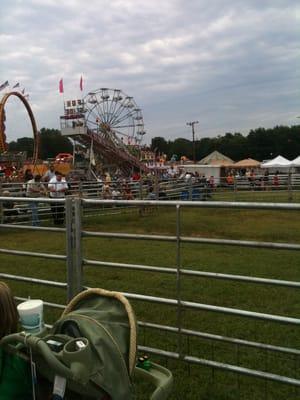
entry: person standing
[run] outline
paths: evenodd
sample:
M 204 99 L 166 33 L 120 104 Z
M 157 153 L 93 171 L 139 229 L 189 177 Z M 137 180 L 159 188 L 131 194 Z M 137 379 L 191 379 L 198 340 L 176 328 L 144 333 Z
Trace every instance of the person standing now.
M 55 177 L 55 169 L 53 164 L 50 164 L 49 168 L 50 169 L 46 171 L 42 178 L 42 181 L 45 182 L 50 182 L 51 179 Z
M 277 171 L 273 177 L 273 183 L 274 189 L 278 189 L 279 187 L 279 176 Z
M 28 180 L 32 179 L 33 177 L 33 175 L 31 169 L 26 169 L 24 175 L 24 181 L 25 183 L 29 181 Z
M 137 169 L 135 169 L 132 176 L 132 180 L 133 182 L 137 182 L 140 181 L 141 177 L 140 173 L 139 172 Z
M 126 181 L 125 182 L 123 185 L 122 191 L 122 195 L 123 199 L 128 200 L 133 200 L 133 195 L 130 187 Z
M 150 187 L 148 191 L 148 193 L 146 199 L 149 200 L 156 200 L 156 194 L 154 192 L 153 187 Z
M 264 190 L 268 190 L 269 180 L 269 172 L 267 168 L 264 173 L 264 177 L 263 175 L 262 180 Z
M 54 177 L 49 181 L 48 188 L 50 194 L 50 198 L 55 199 L 60 199 L 65 197 L 66 192 L 68 189 L 68 185 L 65 179 L 60 172 L 56 171 Z M 63 225 L 64 221 L 64 204 L 57 202 L 51 202 L 51 209 L 54 225 Z
M 49 183 L 51 179 L 55 177 L 55 168 L 53 164 L 50 164 L 49 168 L 42 177 L 41 180 L 44 184 L 45 189 L 49 188 L 48 187 L 48 183 Z
M 102 187 L 102 198 L 105 199 L 110 199 L 112 198 L 112 194 L 109 184 L 105 183 Z
M 26 197 L 27 186 L 27 182 L 32 179 L 33 179 L 33 175 L 30 169 L 26 169 L 24 176 L 24 182 L 22 186 L 22 196 Z
M 26 196 L 32 198 L 44 196 L 46 193 L 46 191 L 44 187 L 41 182 L 41 175 L 37 175 L 26 183 Z M 32 215 L 32 226 L 39 226 L 40 224 L 38 213 L 38 202 L 30 202 L 29 205 Z

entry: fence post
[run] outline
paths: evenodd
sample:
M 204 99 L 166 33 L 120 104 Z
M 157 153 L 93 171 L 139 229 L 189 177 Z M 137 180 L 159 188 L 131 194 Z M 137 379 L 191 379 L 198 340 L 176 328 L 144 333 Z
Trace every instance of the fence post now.
M 234 198 L 236 202 L 237 200 L 237 179 L 235 175 L 234 177 Z
M 176 277 L 176 287 L 177 309 L 177 317 L 178 339 L 178 350 L 179 358 L 183 357 L 182 344 L 182 316 L 181 293 L 181 235 L 180 210 L 180 206 L 178 203 L 176 206 L 176 266 L 177 270 Z
M 67 278 L 67 299 L 68 303 L 75 295 L 74 280 L 74 243 L 73 220 L 73 206 L 72 197 L 66 197 L 65 202 L 65 213 L 66 235 L 66 252 L 67 260 L 66 258 Z
M 81 205 L 82 201 L 81 198 L 75 198 L 68 196 L 65 201 L 66 226 L 67 268 L 67 300 L 69 301 L 82 290 L 82 255 L 81 232 Z
M 142 200 L 143 198 L 143 180 L 141 175 L 140 174 L 139 187 L 139 199 Z
M 291 201 L 293 200 L 292 185 L 292 175 L 290 170 L 289 168 L 288 177 L 288 201 L 292 202 Z
M 80 179 L 78 187 L 79 191 L 79 194 L 82 198 L 83 194 L 83 187 L 82 182 Z
M 83 285 L 83 272 L 82 249 L 82 198 L 74 198 L 74 205 L 75 239 L 74 258 L 75 258 L 74 262 L 75 270 L 75 288 L 76 294 L 82 291 Z
M 188 182 L 189 198 L 190 201 L 194 200 L 193 199 L 193 177 L 192 175 Z
M 155 169 L 155 178 L 154 185 L 155 195 L 155 199 L 158 200 L 159 198 L 159 182 L 157 169 Z
M 1 221 L 0 221 L 2 225 L 4 222 L 3 207 L 3 203 L 1 200 L 0 205 L 0 209 Z M 0 182 L 0 196 L 3 196 L 2 187 L 2 182 Z

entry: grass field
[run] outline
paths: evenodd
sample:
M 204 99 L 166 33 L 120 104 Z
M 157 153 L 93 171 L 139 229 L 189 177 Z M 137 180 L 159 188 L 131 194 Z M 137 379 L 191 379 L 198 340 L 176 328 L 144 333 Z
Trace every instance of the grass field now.
M 187 236 L 300 243 L 299 211 L 273 211 L 183 208 L 181 212 L 181 234 Z M 181 244 L 181 268 L 197 270 L 295 281 L 299 281 L 299 251 L 261 249 L 197 244 Z M 200 366 L 184 364 L 178 361 L 154 358 L 171 369 L 175 378 L 174 399 L 210 399 L 218 400 L 229 399 L 300 399 L 300 390 L 287 386 Z M 183 300 L 292 317 L 300 317 L 299 289 L 287 288 L 183 276 L 181 284 L 181 296 Z M 299 330 L 295 326 L 273 323 L 203 311 L 184 310 L 182 314 L 182 323 L 184 328 L 237 338 L 299 349 L 300 341 Z M 299 357 L 280 354 L 204 339 L 184 337 L 183 346 L 185 353 L 198 357 L 289 376 L 300 379 Z M 170 267 L 176 267 L 176 243 L 100 238 L 83 238 L 83 258 L 96 260 Z M 170 298 L 176 298 L 176 276 L 168 274 L 86 266 L 84 270 L 85 285 L 133 293 Z M 141 216 L 137 211 L 121 214 L 83 217 L 84 230 L 98 231 L 176 235 L 176 219 L 175 210 L 161 208 Z M 1 247 L 6 248 L 60 254 L 65 254 L 65 234 L 28 231 L 1 230 Z M 64 262 L 34 258 L 0 255 L 0 272 L 29 276 L 58 281 L 66 281 L 66 270 Z M 173 326 L 177 324 L 177 313 L 174 307 L 133 301 L 138 320 Z M 38 297 L 48 301 L 65 304 L 66 296 L 64 290 L 10 281 L 16 295 L 24 297 Z M 139 344 L 177 352 L 177 339 L 175 334 L 148 329 L 139 329 Z M 53 322 L 60 314 L 56 311 L 46 309 L 46 322 Z M 138 385 L 140 398 L 146 398 L 143 386 Z
M 269 202 L 300 202 L 300 191 L 298 190 L 289 191 L 287 190 L 252 190 L 240 190 L 238 189 L 235 193 L 233 190 L 229 190 L 218 188 L 213 194 L 213 200 L 220 201 L 254 201 L 258 202 L 262 201 Z

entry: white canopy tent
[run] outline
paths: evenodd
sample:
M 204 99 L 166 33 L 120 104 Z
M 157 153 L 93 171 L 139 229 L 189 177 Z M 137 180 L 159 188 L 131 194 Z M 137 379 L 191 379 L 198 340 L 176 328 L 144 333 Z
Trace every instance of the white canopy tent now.
M 294 167 L 300 167 L 300 156 L 297 157 L 293 160 L 290 162 L 290 165 Z
M 271 160 L 261 164 L 261 168 L 276 168 L 285 167 L 287 168 L 292 166 L 290 161 L 287 159 L 279 155 L 280 156 L 278 156 Z

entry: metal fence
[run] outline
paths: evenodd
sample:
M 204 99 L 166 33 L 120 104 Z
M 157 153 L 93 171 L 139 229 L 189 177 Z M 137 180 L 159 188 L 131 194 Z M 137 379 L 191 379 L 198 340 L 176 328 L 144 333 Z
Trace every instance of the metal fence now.
M 67 275 L 67 282 L 59 282 L 4 273 L 0 273 L 0 278 L 66 289 L 67 293 L 66 299 L 70 300 L 75 294 L 85 288 L 85 267 L 104 267 L 172 275 L 176 282 L 176 298 L 166 298 L 134 293 L 123 293 L 128 299 L 153 304 L 167 305 L 176 309 L 177 317 L 177 322 L 175 326 L 171 326 L 144 321 L 137 321 L 141 327 L 176 334 L 177 346 L 176 351 L 169 351 L 163 348 L 155 348 L 140 344 L 139 350 L 160 356 L 212 368 L 286 384 L 296 388 L 300 386 L 300 380 L 294 377 L 280 375 L 257 369 L 246 368 L 241 366 L 193 356 L 187 353 L 183 345 L 184 338 L 193 337 L 255 349 L 261 349 L 278 354 L 287 354 L 291 355 L 299 360 L 300 353 L 299 349 L 246 340 L 207 333 L 199 330 L 186 329 L 182 322 L 182 314 L 184 310 L 207 311 L 219 314 L 236 316 L 296 327 L 300 325 L 299 318 L 256 312 L 240 309 L 199 303 L 185 300 L 182 295 L 181 282 L 185 277 L 204 278 L 215 280 L 221 280 L 295 289 L 300 289 L 300 282 L 220 273 L 207 272 L 182 268 L 181 253 L 182 244 L 187 243 L 267 249 L 274 249 L 298 252 L 300 248 L 300 244 L 267 242 L 246 240 L 238 240 L 183 236 L 181 232 L 181 225 L 182 221 L 181 210 L 186 207 L 216 209 L 220 208 L 246 210 L 287 210 L 300 211 L 300 204 L 272 203 L 189 201 L 151 201 L 99 200 L 74 197 L 70 196 L 65 199 L 29 199 L 32 202 L 44 202 L 50 210 L 52 202 L 63 204 L 65 208 L 65 227 L 35 227 L 5 223 L 0 224 L 0 230 L 13 229 L 39 230 L 45 232 L 58 232 L 66 236 L 66 251 L 64 255 L 15 250 L 0 248 L 0 254 L 43 258 L 63 261 L 66 265 Z M 125 207 L 154 208 L 162 206 L 176 210 L 176 235 L 160 235 L 104 232 L 83 230 L 82 217 L 84 208 L 99 207 Z M 156 241 L 176 244 L 176 265 L 172 267 L 160 267 L 149 265 L 110 262 L 86 258 L 83 238 L 116 238 L 130 240 Z M 47 306 L 62 308 L 63 305 L 53 302 L 46 302 Z M 27 203 L 28 199 L 13 197 L 9 200 Z M 0 203 L 8 199 L 0 196 Z
M 78 196 L 83 198 L 121 200 L 159 200 L 166 201 L 170 200 L 183 201 L 231 201 L 300 202 L 300 174 L 278 174 L 277 184 L 274 184 L 274 175 L 270 175 L 267 182 L 263 181 L 263 176 L 257 175 L 255 180 L 251 181 L 245 176 L 232 177 L 232 181 L 228 183 L 227 178 L 219 178 L 218 181 L 210 182 L 202 177 L 192 177 L 188 179 L 181 178 L 165 179 L 156 175 L 135 182 L 123 180 L 113 181 L 109 183 L 104 183 L 100 181 L 68 181 L 69 186 L 68 195 Z M 20 198 L 26 197 L 27 184 L 20 182 L 0 182 L 0 196 L 15 197 L 17 199 L 0 203 L 1 223 L 27 224 L 31 219 L 32 211 L 29 200 L 20 202 Z M 42 201 L 38 204 L 40 219 L 45 220 L 51 220 L 51 212 L 49 203 Z M 124 204 L 116 209 L 102 208 L 102 213 L 127 213 L 137 208 L 133 203 L 132 207 Z M 84 215 L 93 217 L 95 212 L 92 206 Z M 44 183 L 45 190 L 47 194 L 47 184 Z M 10 207 L 6 204 L 14 204 Z
M 136 181 L 132 181 L 127 179 L 116 179 L 109 182 L 94 181 L 69 180 L 69 194 L 84 197 L 103 199 L 122 200 L 142 199 L 171 200 L 193 200 L 197 201 L 208 200 L 234 201 L 245 200 L 258 200 L 276 196 L 280 193 L 282 201 L 295 201 L 299 200 L 300 186 L 300 174 L 292 173 L 294 174 L 282 174 L 278 175 L 275 181 L 275 175 L 269 175 L 266 182 L 263 175 L 257 175 L 252 179 L 242 176 L 232 176 L 230 180 L 226 177 L 219 177 L 211 180 L 208 178 L 191 176 L 188 178 L 164 178 L 157 175 L 153 175 Z M 0 182 L 0 195 L 9 191 L 9 195 L 15 197 L 22 197 L 26 196 L 26 183 L 20 182 Z M 47 190 L 47 185 L 45 182 L 45 187 Z

